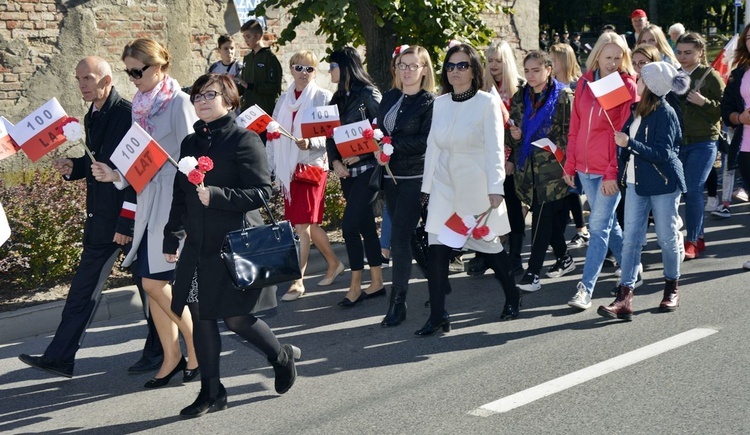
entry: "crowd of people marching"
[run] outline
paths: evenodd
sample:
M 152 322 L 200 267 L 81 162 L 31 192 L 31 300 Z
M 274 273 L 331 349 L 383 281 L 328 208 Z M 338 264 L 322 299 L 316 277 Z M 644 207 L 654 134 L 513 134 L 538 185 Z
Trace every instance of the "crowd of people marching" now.
M 526 54 L 519 65 L 508 42 L 491 43 L 483 56 L 469 44 L 452 41 L 437 72 L 426 49 L 417 45 L 400 45 L 392 55 L 393 88 L 379 90 L 365 70 L 360 53 L 349 47 L 333 51 L 326 59 L 334 93 L 319 87 L 315 80 L 319 71 L 318 56 L 308 51 L 295 52 L 284 67 L 264 43 L 262 23 L 251 19 L 240 29 L 250 52 L 239 62 L 231 35 L 222 35 L 217 43 L 221 59 L 186 89 L 168 74 L 172 56 L 162 44 L 150 39 L 135 39 L 124 48 L 121 61 L 137 91 L 131 103 L 121 98 L 112 85 L 112 67 L 100 57 L 85 57 L 75 69 L 81 95 L 92 104 L 85 118 L 86 145 L 98 158 L 57 159 L 53 165 L 68 180 L 87 178 L 87 217 L 82 258 L 55 338 L 42 356 L 20 355 L 27 365 L 72 378 L 75 355 L 102 284 L 120 247 L 127 250 L 124 265 L 130 266 L 149 302 L 153 346 L 130 372 L 157 371 L 144 388 L 161 388 L 179 373 L 185 382 L 201 378 L 200 396 L 180 413 L 188 418 L 227 408 L 227 394 L 220 381 L 221 338 L 217 321 L 259 349 L 275 370 L 275 390 L 282 395 L 294 385 L 300 349 L 280 342 L 265 322 L 253 315 L 261 291 L 236 292 L 219 254 L 225 233 L 240 228 L 244 219 L 260 223 L 258 210 L 274 191 L 283 196 L 285 214 L 300 239 L 299 259 L 302 275 L 280 299 L 291 302 L 306 294 L 305 271 L 313 244 L 329 265 L 318 286 L 329 286 L 346 270 L 322 227 L 327 176 L 338 176 L 346 203 L 341 224 L 350 272 L 348 291 L 338 305 L 346 310 L 368 299 L 388 295 L 389 303 L 381 327 L 398 327 L 407 317 L 406 299 L 415 256 L 428 278 L 430 317 L 415 335 L 426 336 L 452 328 L 445 297 L 450 291 L 449 270 L 459 249 L 477 253 L 468 266 L 469 275 L 492 270 L 505 295 L 499 320 L 517 319 L 521 313 L 521 294 L 541 290 L 542 278 L 557 279 L 578 267 L 568 250 L 587 247 L 581 276 L 568 305 L 587 310 L 605 259 L 613 258 L 620 267 L 614 302 L 596 310 L 602 316 L 631 321 L 634 289 L 642 283 L 641 251 L 652 222 L 663 257 L 664 293 L 658 308 L 668 313 L 678 308 L 681 260 L 699 258 L 707 245 L 704 232 L 704 190 L 723 140 L 722 123 L 735 132 L 723 151 L 725 175 L 737 167 L 746 183 L 750 178 L 750 92 L 750 25 L 741 32 L 728 84 L 706 61 L 706 42 L 700 34 L 687 31 L 672 41 L 639 10 L 633 13 L 636 43 L 629 47 L 626 38 L 606 28 L 590 50 L 583 73 L 572 44 L 561 42 Z M 199 185 L 168 164 L 137 194 L 108 158 L 132 122 L 146 130 L 174 159 L 210 157 L 213 166 Z M 342 125 L 364 120 L 375 123 L 392 145 L 387 159 L 382 151 L 343 157 L 332 137 L 301 138 L 301 113 L 323 105 L 337 105 Z M 258 135 L 236 125 L 236 115 L 257 103 L 291 136 Z M 383 234 L 379 237 L 373 205 L 380 189 L 384 192 Z M 420 221 L 425 233 L 424 252 L 415 253 L 411 238 Z M 528 261 L 522 263 L 526 213 L 532 213 Z M 594 88 L 607 80 L 620 97 L 614 104 Z M 384 260 L 392 263 L 392 284 L 388 293 L 383 279 Z M 576 236 L 567 242 L 564 233 L 572 214 Z M 549 246 L 557 259 L 548 270 L 542 269 Z M 293 77 L 285 91 L 281 89 L 284 70 Z M 585 223 L 582 204 L 583 194 L 591 211 Z M 187 347 L 187 360 L 180 351 L 180 333 Z M 711 204 L 716 212 L 732 198 Z M 681 199 L 685 201 L 684 217 L 677 212 Z M 120 211 L 135 208 L 134 218 Z M 450 223 L 457 216 L 459 232 Z

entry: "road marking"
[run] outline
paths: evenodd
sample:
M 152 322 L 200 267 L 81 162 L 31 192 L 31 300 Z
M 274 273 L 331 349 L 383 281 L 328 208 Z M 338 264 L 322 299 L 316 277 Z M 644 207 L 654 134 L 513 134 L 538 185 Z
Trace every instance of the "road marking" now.
M 696 328 L 599 363 L 508 396 L 482 406 L 469 412 L 470 415 L 485 417 L 506 412 L 580 384 L 677 348 L 717 333 L 717 330 L 708 328 Z

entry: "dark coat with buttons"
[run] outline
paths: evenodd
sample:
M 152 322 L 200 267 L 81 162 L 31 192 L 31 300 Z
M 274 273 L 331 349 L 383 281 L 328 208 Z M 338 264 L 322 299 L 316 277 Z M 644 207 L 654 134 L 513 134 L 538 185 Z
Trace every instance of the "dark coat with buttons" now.
M 115 232 L 132 237 L 134 223 L 132 219 L 120 216 L 124 199 L 134 204 L 136 196 L 132 186 L 120 191 L 112 183 L 96 181 L 91 172 L 91 159 L 85 153 L 82 157 L 72 158 L 73 164 L 72 174 L 65 179 L 76 180 L 86 178 L 86 204 L 87 216 L 84 226 L 84 245 L 112 244 Z M 85 144 L 97 160 L 114 168 L 109 158 L 132 124 L 131 103 L 121 97 L 113 87 L 108 98 L 93 120 L 93 104 L 84 118 Z
M 235 124 L 235 116 L 232 112 L 210 123 L 199 121 L 194 124 L 194 133 L 187 136 L 182 142 L 180 156 L 210 157 L 214 164 L 214 168 L 205 174 L 204 184 L 210 191 L 209 206 L 204 206 L 199 200 L 196 188 L 183 173 L 179 172 L 175 175 L 173 198 L 168 222 L 164 230 L 163 253 L 176 254 L 179 244 L 179 238 L 183 231 L 186 238 L 175 272 L 175 279 L 172 289 L 172 310 L 178 315 L 182 314 L 196 270 L 198 279 L 198 295 L 201 319 L 216 319 L 250 314 L 258 298 L 260 290 L 240 291 L 236 289 L 220 256 L 220 252 L 226 232 L 241 229 L 243 217 L 247 211 L 256 210 L 263 206 L 258 188 L 269 198 L 271 193 L 271 181 L 264 146 L 257 134 L 241 128 Z
M 738 168 L 737 159 L 743 138 L 744 129 L 742 124 L 735 124 L 732 120 L 730 115 L 733 113 L 742 113 L 745 109 L 745 103 L 740 91 L 742 79 L 748 67 L 743 66 L 737 68 L 732 71 L 729 78 L 721 100 L 721 112 L 724 123 L 728 126 L 734 128 L 734 134 L 727 153 L 727 164 L 730 169 Z
M 398 89 L 392 89 L 385 94 L 380 104 L 378 118 L 378 126 L 384 134 L 391 137 L 394 151 L 389 162 L 389 167 L 395 177 L 404 176 L 421 176 L 424 171 L 424 157 L 426 150 L 428 137 L 432 120 L 432 111 L 435 95 L 422 89 L 414 95 L 405 95 Z M 384 124 L 385 116 L 403 95 L 404 97 L 398 112 L 393 130 L 389 132 Z
M 354 85 L 348 94 L 340 91 L 335 93 L 330 104 L 338 106 L 341 125 L 367 120 L 371 122 L 378 116 L 379 106 L 382 97 L 380 91 L 376 88 L 369 86 Z M 334 160 L 343 160 L 339 152 L 333 139 L 329 137 L 326 142 L 326 148 L 331 168 Z M 362 166 L 367 164 L 371 165 L 376 164 L 373 153 L 360 155 L 360 161 L 351 166 Z
M 635 191 L 640 196 L 653 196 L 671 193 L 678 189 L 682 192 L 686 192 L 686 188 L 683 168 L 678 156 L 681 143 L 680 123 L 674 110 L 662 96 L 659 104 L 653 112 L 641 119 L 641 122 L 635 137 L 630 137 L 627 148 L 618 148 L 620 152 L 618 165 L 620 185 L 626 187 L 627 167 L 631 155 L 634 155 L 635 173 Z M 621 131 L 629 135 L 630 127 L 634 120 L 634 112 L 633 112 Z M 633 110 L 638 105 L 634 103 Z

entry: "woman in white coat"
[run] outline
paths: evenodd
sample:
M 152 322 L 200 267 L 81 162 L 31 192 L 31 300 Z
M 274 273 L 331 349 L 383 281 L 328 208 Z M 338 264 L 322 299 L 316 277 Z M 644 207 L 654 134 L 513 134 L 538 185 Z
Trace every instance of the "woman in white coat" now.
M 480 217 L 478 226 L 489 230 L 489 234 L 478 232 L 469 235 L 464 247 L 487 254 L 486 261 L 503 287 L 506 301 L 499 320 L 515 319 L 518 315 L 521 296 L 510 273 L 511 267 L 509 256 L 503 249 L 499 236 L 510 231 L 504 200 L 505 159 L 504 152 L 504 131 L 500 98 L 480 90 L 484 88 L 483 67 L 478 53 L 471 45 L 460 44 L 451 48 L 446 55 L 441 76 L 443 95 L 435 100 L 431 129 L 428 137 L 422 191 L 429 195 L 428 215 L 426 225 L 429 243 L 428 258 L 428 282 L 431 306 L 430 319 L 415 334 L 421 336 L 431 335 L 439 329 L 450 331 L 450 318 L 445 309 L 445 295 L 448 284 L 448 266 L 453 247 L 445 245 L 446 222 L 454 213 L 462 217 L 470 215 L 477 216 L 487 213 L 489 218 Z
M 169 216 L 176 167 L 166 163 L 138 195 L 132 248 L 122 263 L 123 267 L 133 266 L 133 272 L 142 278 L 143 287 L 149 297 L 150 310 L 164 349 L 164 361 L 158 373 L 144 385 L 145 389 L 165 386 L 173 376 L 182 371 L 184 383 L 193 380 L 199 373 L 193 342 L 191 314 L 186 308 L 179 318 L 170 309 L 172 295 L 170 285 L 175 265 L 167 262 L 162 254 L 163 230 Z M 135 39 L 125 46 L 122 56 L 126 72 L 137 89 L 133 102 L 133 121 L 138 124 L 168 153 L 175 159 L 179 158 L 181 141 L 192 132 L 197 117 L 188 95 L 182 91 L 177 81 L 168 75 L 171 56 L 164 46 L 152 39 Z M 127 187 L 127 181 L 122 174 L 101 163 L 95 163 L 92 172 L 98 181 L 115 183 L 118 188 Z M 178 327 L 183 336 L 188 353 L 188 362 L 183 358 L 178 339 Z

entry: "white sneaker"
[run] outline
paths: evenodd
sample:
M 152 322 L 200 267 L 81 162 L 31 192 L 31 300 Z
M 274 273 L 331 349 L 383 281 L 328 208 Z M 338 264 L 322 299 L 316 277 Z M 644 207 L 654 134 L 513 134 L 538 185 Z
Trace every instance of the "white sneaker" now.
M 541 286 L 539 276 L 534 274 L 530 272 L 526 272 L 517 286 L 521 290 L 527 292 L 534 292 L 540 290 Z
M 681 230 L 684 225 L 684 222 L 680 215 L 677 215 L 676 222 L 677 220 L 677 229 L 678 231 Z
M 592 305 L 591 300 L 591 295 L 586 289 L 582 282 L 577 283 L 577 292 L 573 298 L 568 301 L 569 306 L 583 310 L 589 309 Z
M 707 199 L 706 204 L 704 210 L 708 212 L 711 212 L 717 209 L 719 202 L 718 197 L 709 196 Z
M 744 188 L 740 187 L 733 192 L 733 196 L 734 198 L 744 202 L 748 202 L 748 195 Z
M 750 270 L 750 260 L 748 261 L 746 261 L 743 265 L 743 269 L 748 270 Z

